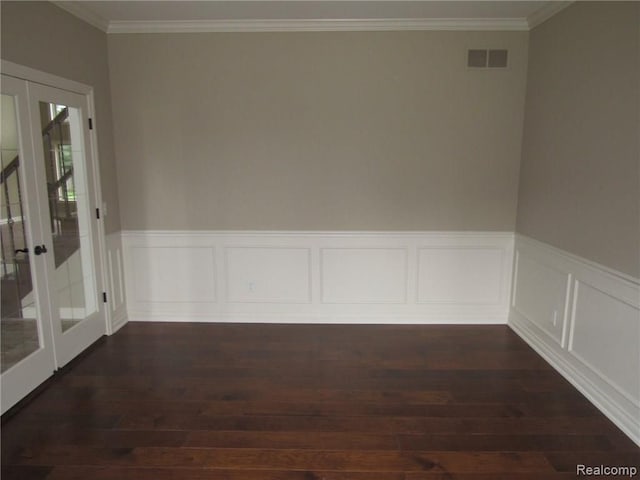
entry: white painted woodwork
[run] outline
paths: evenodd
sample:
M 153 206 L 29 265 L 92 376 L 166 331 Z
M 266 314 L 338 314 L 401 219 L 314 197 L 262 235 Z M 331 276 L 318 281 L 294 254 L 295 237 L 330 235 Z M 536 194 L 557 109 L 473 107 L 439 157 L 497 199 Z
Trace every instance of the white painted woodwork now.
M 31 258 L 34 285 L 33 300 L 28 308 L 34 307 L 38 327 L 40 348 L 1 375 L 1 411 L 5 412 L 52 374 L 54 370 L 63 366 L 108 330 L 106 323 L 108 315 L 100 299 L 103 286 L 104 257 L 102 224 L 93 216 L 96 206 L 101 204 L 100 179 L 97 155 L 97 139 L 95 130 L 89 131 L 87 125 L 94 112 L 92 87 L 50 74 L 2 60 L 2 91 L 16 96 L 20 136 L 20 157 L 27 160 L 20 165 L 24 207 L 28 220 L 28 248 L 33 249 L 35 245 L 48 245 L 50 253 Z M 57 284 L 47 199 L 39 109 L 39 100 L 70 106 L 71 137 L 74 148 L 74 175 L 78 194 L 85 203 L 79 202 L 78 215 L 85 217 L 79 222 L 80 242 L 83 248 L 80 258 L 72 257 L 62 268 L 69 281 L 63 289 Z M 67 331 L 62 331 L 60 317 L 82 318 L 83 320 Z
M 310 281 L 310 252 L 309 248 L 251 247 L 232 247 L 226 249 L 226 271 L 227 301 L 233 303 L 307 303 L 311 302 Z
M 512 302 L 509 325 L 632 439 L 640 445 L 640 280 L 518 234 L 515 241 L 516 258 Z M 553 318 L 557 316 L 557 326 L 553 325 Z
M 48 317 L 46 287 L 47 270 L 40 256 L 29 255 L 29 264 L 34 290 L 29 307 L 33 310 L 24 312 L 24 317 L 34 319 L 37 325 L 39 349 L 24 358 L 0 375 L 0 413 L 4 413 L 49 377 L 55 371 L 55 363 L 52 333 Z M 30 125 L 28 111 L 28 85 L 26 81 L 5 75 L 12 70 L 3 60 L 2 67 L 3 74 L 0 85 L 3 95 L 13 96 L 18 134 L 18 153 L 22 159 L 34 158 L 34 146 L 29 134 Z M 38 221 L 37 179 L 33 168 L 26 168 L 27 164 L 21 161 L 20 168 L 20 177 L 23 200 L 23 214 L 27 229 L 26 247 L 32 249 L 44 235 L 42 223 Z
M 419 249 L 418 256 L 419 285 L 418 298 L 419 303 L 486 304 L 495 304 L 501 301 L 505 260 L 503 248 L 470 247 L 460 247 L 452 248 L 430 247 Z
M 403 248 L 324 248 L 320 250 L 321 262 L 321 302 L 329 304 L 370 304 L 387 303 L 402 304 L 406 303 L 407 287 L 407 250 Z
M 574 293 L 574 304 L 571 323 L 571 334 L 568 351 L 586 367 L 595 372 L 633 402 L 640 406 L 640 319 L 638 307 L 625 302 L 584 282 L 576 282 Z
M 532 255 L 522 255 L 518 253 L 516 257 L 515 278 L 515 286 L 513 292 L 513 308 L 533 323 L 558 344 L 564 345 L 563 337 L 564 327 L 566 323 L 565 310 L 567 299 L 570 274 L 557 269 Z
M 134 248 L 131 252 L 134 275 L 132 282 L 134 287 L 136 301 L 149 303 L 166 302 L 172 303 L 181 302 L 216 302 L 214 249 L 207 247 L 176 247 Z
M 234 2 L 221 8 L 218 2 L 167 2 L 162 10 L 141 2 L 126 2 L 122 5 L 111 2 L 70 1 L 56 0 L 54 4 L 101 30 L 110 33 L 244 32 L 267 31 L 341 31 L 388 30 L 528 30 L 541 23 L 572 3 L 567 1 L 521 2 L 440 2 L 422 1 L 400 2 L 379 0 L 371 1 L 331 2 L 310 2 L 293 9 L 284 2 L 270 6 L 266 11 L 259 2 Z
M 119 231 L 106 236 L 106 246 L 107 268 L 108 280 L 107 284 L 108 302 L 110 318 L 110 333 L 113 333 L 123 326 L 127 321 L 127 316 L 125 298 L 125 290 L 122 247 L 121 235 Z
M 209 321 L 332 323 L 505 323 L 507 318 L 513 235 L 509 233 L 489 232 L 179 232 L 139 231 L 122 233 L 127 311 L 129 320 Z M 418 275 L 420 257 L 423 264 L 423 275 Z

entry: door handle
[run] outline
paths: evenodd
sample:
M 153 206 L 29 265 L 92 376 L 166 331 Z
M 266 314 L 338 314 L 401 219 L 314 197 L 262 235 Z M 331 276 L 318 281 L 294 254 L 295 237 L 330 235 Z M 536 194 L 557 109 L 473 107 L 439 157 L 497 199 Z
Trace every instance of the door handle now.
M 34 251 L 35 255 L 40 255 L 47 252 L 46 246 L 45 245 L 39 246 L 41 245 L 38 245 L 34 247 Z
M 21 253 L 25 253 L 25 254 L 29 252 L 28 248 L 23 248 L 25 249 L 17 249 L 15 250 L 15 254 Z

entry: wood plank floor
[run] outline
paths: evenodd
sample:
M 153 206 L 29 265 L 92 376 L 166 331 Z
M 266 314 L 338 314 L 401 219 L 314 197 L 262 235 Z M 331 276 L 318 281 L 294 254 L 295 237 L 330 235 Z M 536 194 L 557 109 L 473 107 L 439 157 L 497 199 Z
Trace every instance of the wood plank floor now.
M 244 480 L 432 480 L 442 479 L 491 480 L 576 479 L 576 464 L 640 466 L 640 450 L 506 326 L 437 326 L 239 325 L 131 323 L 84 356 L 25 407 L 6 420 L 2 428 L 2 479 L 179 480 L 211 479 Z

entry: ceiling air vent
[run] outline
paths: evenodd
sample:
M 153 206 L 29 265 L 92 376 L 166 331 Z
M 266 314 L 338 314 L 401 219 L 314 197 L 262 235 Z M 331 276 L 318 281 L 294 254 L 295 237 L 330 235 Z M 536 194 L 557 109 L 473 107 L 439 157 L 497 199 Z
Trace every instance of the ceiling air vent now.
M 481 49 L 469 49 L 467 57 L 467 66 L 470 68 L 506 68 L 508 63 L 508 50 L 504 49 L 491 49 L 487 50 Z

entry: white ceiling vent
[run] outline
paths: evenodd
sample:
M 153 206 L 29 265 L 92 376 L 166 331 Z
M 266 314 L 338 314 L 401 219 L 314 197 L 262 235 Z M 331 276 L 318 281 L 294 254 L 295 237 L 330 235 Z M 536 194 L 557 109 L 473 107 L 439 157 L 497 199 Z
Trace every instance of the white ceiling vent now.
M 487 50 L 483 49 L 469 49 L 467 56 L 467 67 L 476 69 L 477 68 L 485 69 L 486 68 L 506 68 L 508 65 L 508 50 L 504 49 L 491 49 Z

